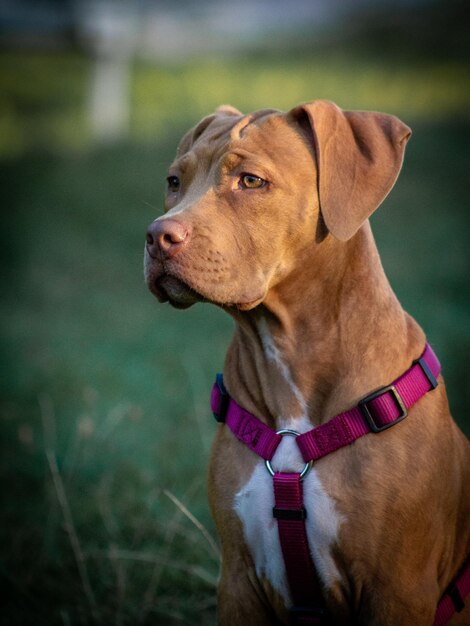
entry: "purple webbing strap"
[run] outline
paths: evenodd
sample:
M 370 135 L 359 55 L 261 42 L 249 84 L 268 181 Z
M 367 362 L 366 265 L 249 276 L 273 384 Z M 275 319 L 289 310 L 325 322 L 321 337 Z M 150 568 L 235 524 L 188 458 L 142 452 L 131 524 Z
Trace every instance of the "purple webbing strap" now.
M 410 407 L 427 392 L 436 386 L 432 378 L 437 379 L 440 372 L 440 363 L 428 343 L 422 357 L 391 385 L 395 390 L 386 391 L 377 397 L 367 402 L 367 409 L 370 414 L 375 425 L 380 428 L 390 425 L 397 421 L 402 413 L 402 409 L 397 402 L 395 391 L 406 409 Z M 370 421 L 366 418 L 359 405 L 338 415 L 329 421 L 297 437 L 296 441 L 305 462 L 317 460 L 356 440 L 371 431 Z
M 282 438 L 259 419 L 250 413 L 246 411 L 220 389 L 217 383 L 213 387 L 211 395 L 211 408 L 214 414 L 224 421 L 236 437 L 256 454 L 265 460 L 271 460 Z M 226 399 L 225 415 L 221 415 L 224 394 Z
M 278 522 L 278 530 L 286 571 L 287 578 L 294 607 L 292 616 L 296 624 L 302 624 L 321 625 L 321 620 L 318 608 L 312 605 L 313 590 L 318 587 L 309 547 L 305 524 L 306 513 L 304 507 L 303 499 L 302 480 L 300 474 L 276 472 L 273 478 L 275 506 L 273 512 Z
M 463 609 L 465 599 L 470 593 L 470 558 L 468 558 L 459 574 L 449 590 L 448 589 L 439 602 L 433 626 L 444 626 L 453 616 L 458 611 Z
M 257 418 L 248 412 L 240 408 L 235 402 L 231 401 L 226 414 L 226 423 L 235 436 L 259 456 L 266 460 L 271 460 L 282 438 L 282 436 L 275 433 L 267 426 Z

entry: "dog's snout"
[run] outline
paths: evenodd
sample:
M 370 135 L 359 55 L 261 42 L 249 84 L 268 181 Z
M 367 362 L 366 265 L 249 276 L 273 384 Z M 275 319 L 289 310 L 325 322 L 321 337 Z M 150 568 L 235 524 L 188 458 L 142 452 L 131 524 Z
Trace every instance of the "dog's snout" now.
M 146 242 L 147 250 L 154 259 L 162 254 L 167 258 L 172 257 L 186 245 L 189 239 L 189 232 L 188 228 L 175 219 L 164 219 L 162 220 L 155 220 L 149 227 L 147 233 Z

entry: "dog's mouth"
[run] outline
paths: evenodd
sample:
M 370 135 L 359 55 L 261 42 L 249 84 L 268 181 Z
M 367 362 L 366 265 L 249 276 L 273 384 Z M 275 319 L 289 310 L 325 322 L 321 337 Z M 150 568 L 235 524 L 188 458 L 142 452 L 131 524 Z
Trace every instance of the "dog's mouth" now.
M 203 295 L 196 290 L 181 279 L 169 274 L 164 274 L 159 277 L 150 283 L 150 288 L 153 293 L 161 303 L 167 302 L 172 306 L 178 309 L 185 309 L 198 302 L 211 302 L 228 309 L 237 309 L 241 311 L 247 311 L 257 306 L 264 299 L 261 297 L 253 300 L 242 302 L 221 302 Z
M 168 302 L 176 308 L 183 309 L 190 307 L 193 303 L 204 301 L 204 297 L 196 292 L 193 288 L 181 280 L 173 276 L 165 274 L 156 280 L 152 286 L 152 291 L 160 302 Z

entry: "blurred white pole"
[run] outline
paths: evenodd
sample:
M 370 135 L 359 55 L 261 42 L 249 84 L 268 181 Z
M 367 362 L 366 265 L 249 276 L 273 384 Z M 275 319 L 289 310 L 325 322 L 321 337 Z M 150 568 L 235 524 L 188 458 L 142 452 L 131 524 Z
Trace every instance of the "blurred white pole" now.
M 94 60 L 93 74 L 91 80 L 89 99 L 89 117 L 94 137 L 100 140 L 114 140 L 125 137 L 129 130 L 130 109 L 129 100 L 129 80 L 130 68 L 129 58 L 98 57 Z
M 81 27 L 85 42 L 91 50 L 94 58 L 89 90 L 88 104 L 90 125 L 95 139 L 101 141 L 113 141 L 124 138 L 129 133 L 130 113 L 130 81 L 133 55 L 136 42 L 138 13 L 134 3 L 124 0 L 92 0 L 88 2 L 77 2 Z

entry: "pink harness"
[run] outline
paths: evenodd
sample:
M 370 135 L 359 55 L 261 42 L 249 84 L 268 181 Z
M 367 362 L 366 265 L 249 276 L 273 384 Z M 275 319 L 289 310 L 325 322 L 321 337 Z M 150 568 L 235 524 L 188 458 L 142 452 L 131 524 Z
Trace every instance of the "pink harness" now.
M 265 461 L 267 469 L 273 478 L 274 500 L 273 516 L 277 519 L 280 542 L 293 603 L 290 610 L 295 625 L 322 625 L 326 616 L 325 609 L 312 602 L 312 596 L 321 594 L 309 547 L 305 525 L 306 511 L 303 505 L 302 481 L 315 461 L 369 433 L 379 433 L 405 419 L 409 408 L 428 392 L 435 388 L 440 371 L 440 363 L 430 346 L 426 344 L 424 353 L 406 372 L 390 385 L 382 388 L 362 399 L 357 406 L 338 415 L 329 421 L 303 434 L 287 429 L 275 432 L 260 420 L 237 404 L 228 394 L 224 387 L 222 375 L 218 374 L 211 395 L 211 407 L 217 421 L 226 424 L 237 438 Z M 433 626 L 443 626 L 455 613 L 463 610 L 465 597 L 470 593 L 470 559 L 439 602 Z M 296 437 L 296 442 L 306 465 L 300 473 L 276 472 L 271 465 L 271 461 L 284 435 Z

